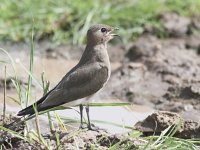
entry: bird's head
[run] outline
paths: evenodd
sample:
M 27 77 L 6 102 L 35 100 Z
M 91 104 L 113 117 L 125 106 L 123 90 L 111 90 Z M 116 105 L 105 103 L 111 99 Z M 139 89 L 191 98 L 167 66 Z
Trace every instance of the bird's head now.
M 108 42 L 109 41 L 115 37 L 113 36 L 118 36 L 118 35 L 113 33 L 113 31 L 118 29 L 119 28 L 109 26 L 107 25 L 101 24 L 97 24 L 92 26 L 91 26 L 88 31 L 87 34 L 87 43 L 89 44 L 93 43 L 95 45 L 100 44 L 104 44 Z

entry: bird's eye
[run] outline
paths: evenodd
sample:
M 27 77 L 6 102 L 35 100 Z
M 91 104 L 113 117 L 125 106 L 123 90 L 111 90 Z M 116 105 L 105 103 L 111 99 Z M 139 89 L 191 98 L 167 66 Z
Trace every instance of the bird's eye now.
M 107 31 L 106 28 L 101 28 L 101 32 L 103 32 L 103 33 Z

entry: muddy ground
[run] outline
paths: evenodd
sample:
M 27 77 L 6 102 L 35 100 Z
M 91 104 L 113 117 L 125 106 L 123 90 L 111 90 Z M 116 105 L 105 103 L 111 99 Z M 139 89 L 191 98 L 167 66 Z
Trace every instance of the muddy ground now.
M 111 77 L 106 87 L 93 98 L 107 99 L 105 98 L 116 98 L 128 102 L 136 104 L 145 105 L 156 110 L 175 112 L 181 115 L 185 121 L 191 120 L 198 123 L 200 122 L 200 41 L 200 34 L 196 31 L 200 29 L 200 22 L 198 17 L 188 18 L 182 17 L 175 13 L 164 13 L 160 15 L 160 21 L 164 22 L 164 28 L 169 37 L 163 39 L 157 36 L 160 31 L 153 27 L 149 26 L 144 26 L 145 31 L 143 35 L 127 45 L 120 44 L 113 46 L 109 45 L 109 53 L 111 60 L 113 69 Z M 66 70 L 58 70 L 66 65 L 68 69 L 75 65 L 83 52 L 84 46 L 80 47 L 75 47 L 63 45 L 54 47 L 48 42 L 36 43 L 35 61 L 39 61 L 44 58 L 48 65 L 44 68 L 53 68 L 53 75 L 50 69 L 47 75 L 54 86 L 56 83 Z M 17 57 L 21 56 L 23 62 L 28 62 L 27 52 L 27 44 L 14 44 L 6 43 L 0 45 L 4 49 L 8 50 L 13 57 Z M 1 66 L 1 70 L 0 89 L 3 90 L 3 66 Z M 8 79 L 8 92 L 13 90 L 13 85 Z M 23 73 L 21 76 L 21 81 L 25 84 Z M 39 68 L 35 70 L 41 73 L 43 69 Z M 85 134 L 90 134 L 90 132 L 82 132 Z M 56 64 L 62 66 L 56 68 Z M 94 139 L 100 135 L 96 135 Z

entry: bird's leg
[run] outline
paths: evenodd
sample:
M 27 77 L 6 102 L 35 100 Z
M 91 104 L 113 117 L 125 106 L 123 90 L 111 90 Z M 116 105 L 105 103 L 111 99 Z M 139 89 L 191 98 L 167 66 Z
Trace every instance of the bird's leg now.
M 94 126 L 95 125 L 91 124 L 89 114 L 89 105 L 85 105 L 87 106 L 85 107 L 88 120 L 88 129 L 90 130 L 94 130 L 95 131 L 99 130 L 99 128 Z
M 85 107 L 88 121 L 88 129 L 92 129 L 91 126 L 89 114 L 89 105 L 85 105 L 87 106 Z
M 83 105 L 81 103 L 79 107 L 80 109 L 80 122 L 81 120 L 80 127 L 79 128 L 83 129 L 84 128 L 83 125 Z

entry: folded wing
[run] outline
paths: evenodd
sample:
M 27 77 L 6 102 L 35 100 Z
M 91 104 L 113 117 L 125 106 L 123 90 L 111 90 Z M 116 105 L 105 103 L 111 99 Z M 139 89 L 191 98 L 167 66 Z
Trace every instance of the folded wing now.
M 68 74 L 66 74 L 56 87 L 43 97 L 37 102 L 38 111 L 42 111 L 51 108 L 82 98 L 89 96 L 101 89 L 109 77 L 108 68 L 97 63 L 92 63 L 94 64 L 83 66 L 72 69 Z M 18 113 L 18 115 L 25 115 L 30 114 L 30 115 L 34 113 L 33 106 L 34 105 L 31 105 Z

